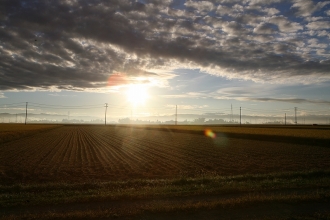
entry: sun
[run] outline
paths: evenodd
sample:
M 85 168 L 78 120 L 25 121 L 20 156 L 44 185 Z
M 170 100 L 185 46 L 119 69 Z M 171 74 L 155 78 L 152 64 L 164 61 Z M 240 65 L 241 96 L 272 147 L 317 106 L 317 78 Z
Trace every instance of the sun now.
M 137 84 L 135 84 L 129 86 L 126 93 L 127 99 L 133 106 L 136 106 L 144 104 L 148 98 L 149 97 L 148 94 L 146 86 L 141 85 Z

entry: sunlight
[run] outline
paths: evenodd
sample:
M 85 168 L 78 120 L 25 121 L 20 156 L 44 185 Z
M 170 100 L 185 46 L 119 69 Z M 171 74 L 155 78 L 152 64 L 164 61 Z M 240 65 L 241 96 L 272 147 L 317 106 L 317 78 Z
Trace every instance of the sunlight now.
M 149 96 L 148 97 L 147 89 L 145 85 L 141 85 L 137 84 L 138 85 L 130 85 L 128 88 L 126 93 L 127 99 L 131 104 L 135 106 L 144 104 L 145 103 Z

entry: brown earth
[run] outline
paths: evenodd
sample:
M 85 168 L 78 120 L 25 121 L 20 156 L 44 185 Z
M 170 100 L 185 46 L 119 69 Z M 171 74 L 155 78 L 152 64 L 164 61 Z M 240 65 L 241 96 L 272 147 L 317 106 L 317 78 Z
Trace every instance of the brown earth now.
M 137 128 L 131 127 L 99 126 L 64 126 L 5 143 L 0 146 L 0 184 L 26 184 L 54 182 L 65 182 L 72 183 L 79 182 L 112 181 L 135 179 L 150 179 L 191 177 L 205 175 L 219 175 L 264 174 L 274 172 L 301 171 L 329 169 L 330 165 L 330 149 L 324 142 L 320 144 L 309 142 L 305 144 L 295 143 L 294 139 L 284 139 L 280 141 L 268 141 L 261 134 L 259 141 L 257 136 L 231 136 L 224 133 L 215 139 L 209 138 L 197 133 L 190 133 Z M 253 217 L 253 211 L 263 210 L 263 217 L 256 215 L 256 219 L 271 216 L 275 209 L 287 217 L 283 211 L 286 203 L 261 203 L 256 207 L 241 207 L 230 209 L 219 208 L 194 210 L 187 212 L 175 212 L 157 213 L 147 213 L 135 217 L 143 219 L 166 218 L 176 219 L 197 217 L 203 219 L 217 219 L 219 215 L 231 220 L 233 215 L 238 219 L 243 216 Z M 329 201 L 319 203 L 293 204 L 286 204 L 293 210 L 298 210 L 299 206 L 304 207 L 306 213 L 314 213 L 318 211 L 329 211 Z M 186 198 L 174 198 L 175 201 L 181 201 Z M 142 201 L 133 201 L 135 206 Z M 80 204 L 71 204 L 72 208 Z M 151 201 L 145 201 L 146 205 Z M 296 211 L 292 214 L 300 214 Z
M 250 174 L 289 171 L 298 171 L 314 169 L 325 169 L 330 167 L 330 148 L 319 146 L 304 145 L 292 143 L 274 142 L 262 140 L 251 140 L 236 138 L 229 138 L 224 135 L 215 139 L 196 134 L 181 133 L 129 128 L 97 126 L 65 126 L 4 144 L 0 148 L 0 182 L 5 183 L 23 183 L 55 181 L 78 182 L 121 180 L 139 178 L 168 178 L 209 174 L 227 175 Z
M 26 124 L 28 125 L 20 124 L 10 124 L 2 123 L 4 124 L 0 124 L 0 145 L 7 142 L 15 140 L 20 138 L 25 137 L 36 134 L 37 133 L 56 128 L 61 126 L 61 125 L 41 124 Z

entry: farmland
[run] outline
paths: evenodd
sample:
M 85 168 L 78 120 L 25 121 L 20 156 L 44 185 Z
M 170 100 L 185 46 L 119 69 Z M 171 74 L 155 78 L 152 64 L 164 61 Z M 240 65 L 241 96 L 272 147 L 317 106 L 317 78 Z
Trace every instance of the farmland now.
M 206 209 L 218 210 L 218 207 L 237 206 L 258 203 L 265 201 L 276 202 L 280 205 L 280 201 L 291 202 L 293 206 L 302 202 L 320 203 L 320 207 L 327 203 L 330 193 L 329 185 L 330 163 L 330 127 L 289 127 L 285 128 L 235 127 L 211 127 L 218 137 L 212 138 L 202 135 L 205 127 L 192 126 L 188 127 L 132 126 L 67 125 L 48 127 L 34 127 L 35 133 L 20 134 L 22 128 L 9 132 L 14 139 L 7 138 L 0 146 L 0 207 L 8 209 L 2 215 L 9 219 L 14 219 L 19 209 L 20 215 L 25 215 L 23 210 L 34 209 L 38 214 L 32 214 L 27 218 L 53 218 L 43 212 L 42 204 L 55 209 L 52 205 L 61 203 L 84 206 L 94 204 L 92 210 L 78 209 L 63 215 L 53 214 L 55 218 L 78 218 L 84 216 L 97 218 L 116 215 L 132 218 L 142 216 L 146 210 L 152 216 L 158 213 L 165 213 L 164 216 L 176 210 L 197 212 L 202 212 Z M 120 205 L 115 211 L 100 207 L 107 206 L 116 207 L 118 199 L 121 203 L 128 200 L 127 207 Z M 219 200 L 225 193 L 227 200 Z M 135 210 L 128 215 L 126 209 Z M 143 207 L 136 207 L 136 203 L 142 204 Z M 20 135 L 13 135 L 16 130 Z M 273 190 L 277 190 L 281 193 L 277 194 Z M 184 205 L 179 201 L 185 201 Z
M 58 126 L 56 125 L 26 125 L 22 126 L 21 124 L 2 124 L 0 127 L 0 144 L 5 143 L 3 142 L 11 141 L 15 139 L 17 139 L 23 136 L 26 136 L 38 133 L 38 132 L 52 129 Z

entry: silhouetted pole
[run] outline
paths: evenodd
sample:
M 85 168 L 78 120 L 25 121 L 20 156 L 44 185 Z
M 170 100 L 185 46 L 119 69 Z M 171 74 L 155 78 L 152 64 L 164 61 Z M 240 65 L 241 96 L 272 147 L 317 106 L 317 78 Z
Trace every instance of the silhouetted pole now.
M 27 122 L 27 110 L 28 102 L 26 102 L 26 109 L 25 122 L 25 126 Z
M 106 116 L 108 104 L 106 102 L 105 104 L 105 126 L 106 124 Z
M 296 112 L 297 114 L 297 107 L 294 107 L 295 113 L 295 123 L 297 126 L 297 117 Z
M 177 104 L 176 106 L 176 112 L 175 116 L 176 114 L 175 119 L 175 125 L 177 125 Z
M 286 112 L 285 114 L 285 126 L 286 124 Z
M 241 106 L 240 108 L 240 126 L 241 124 Z
M 231 106 L 231 112 L 230 121 L 232 124 L 233 118 L 233 114 L 232 103 Z

